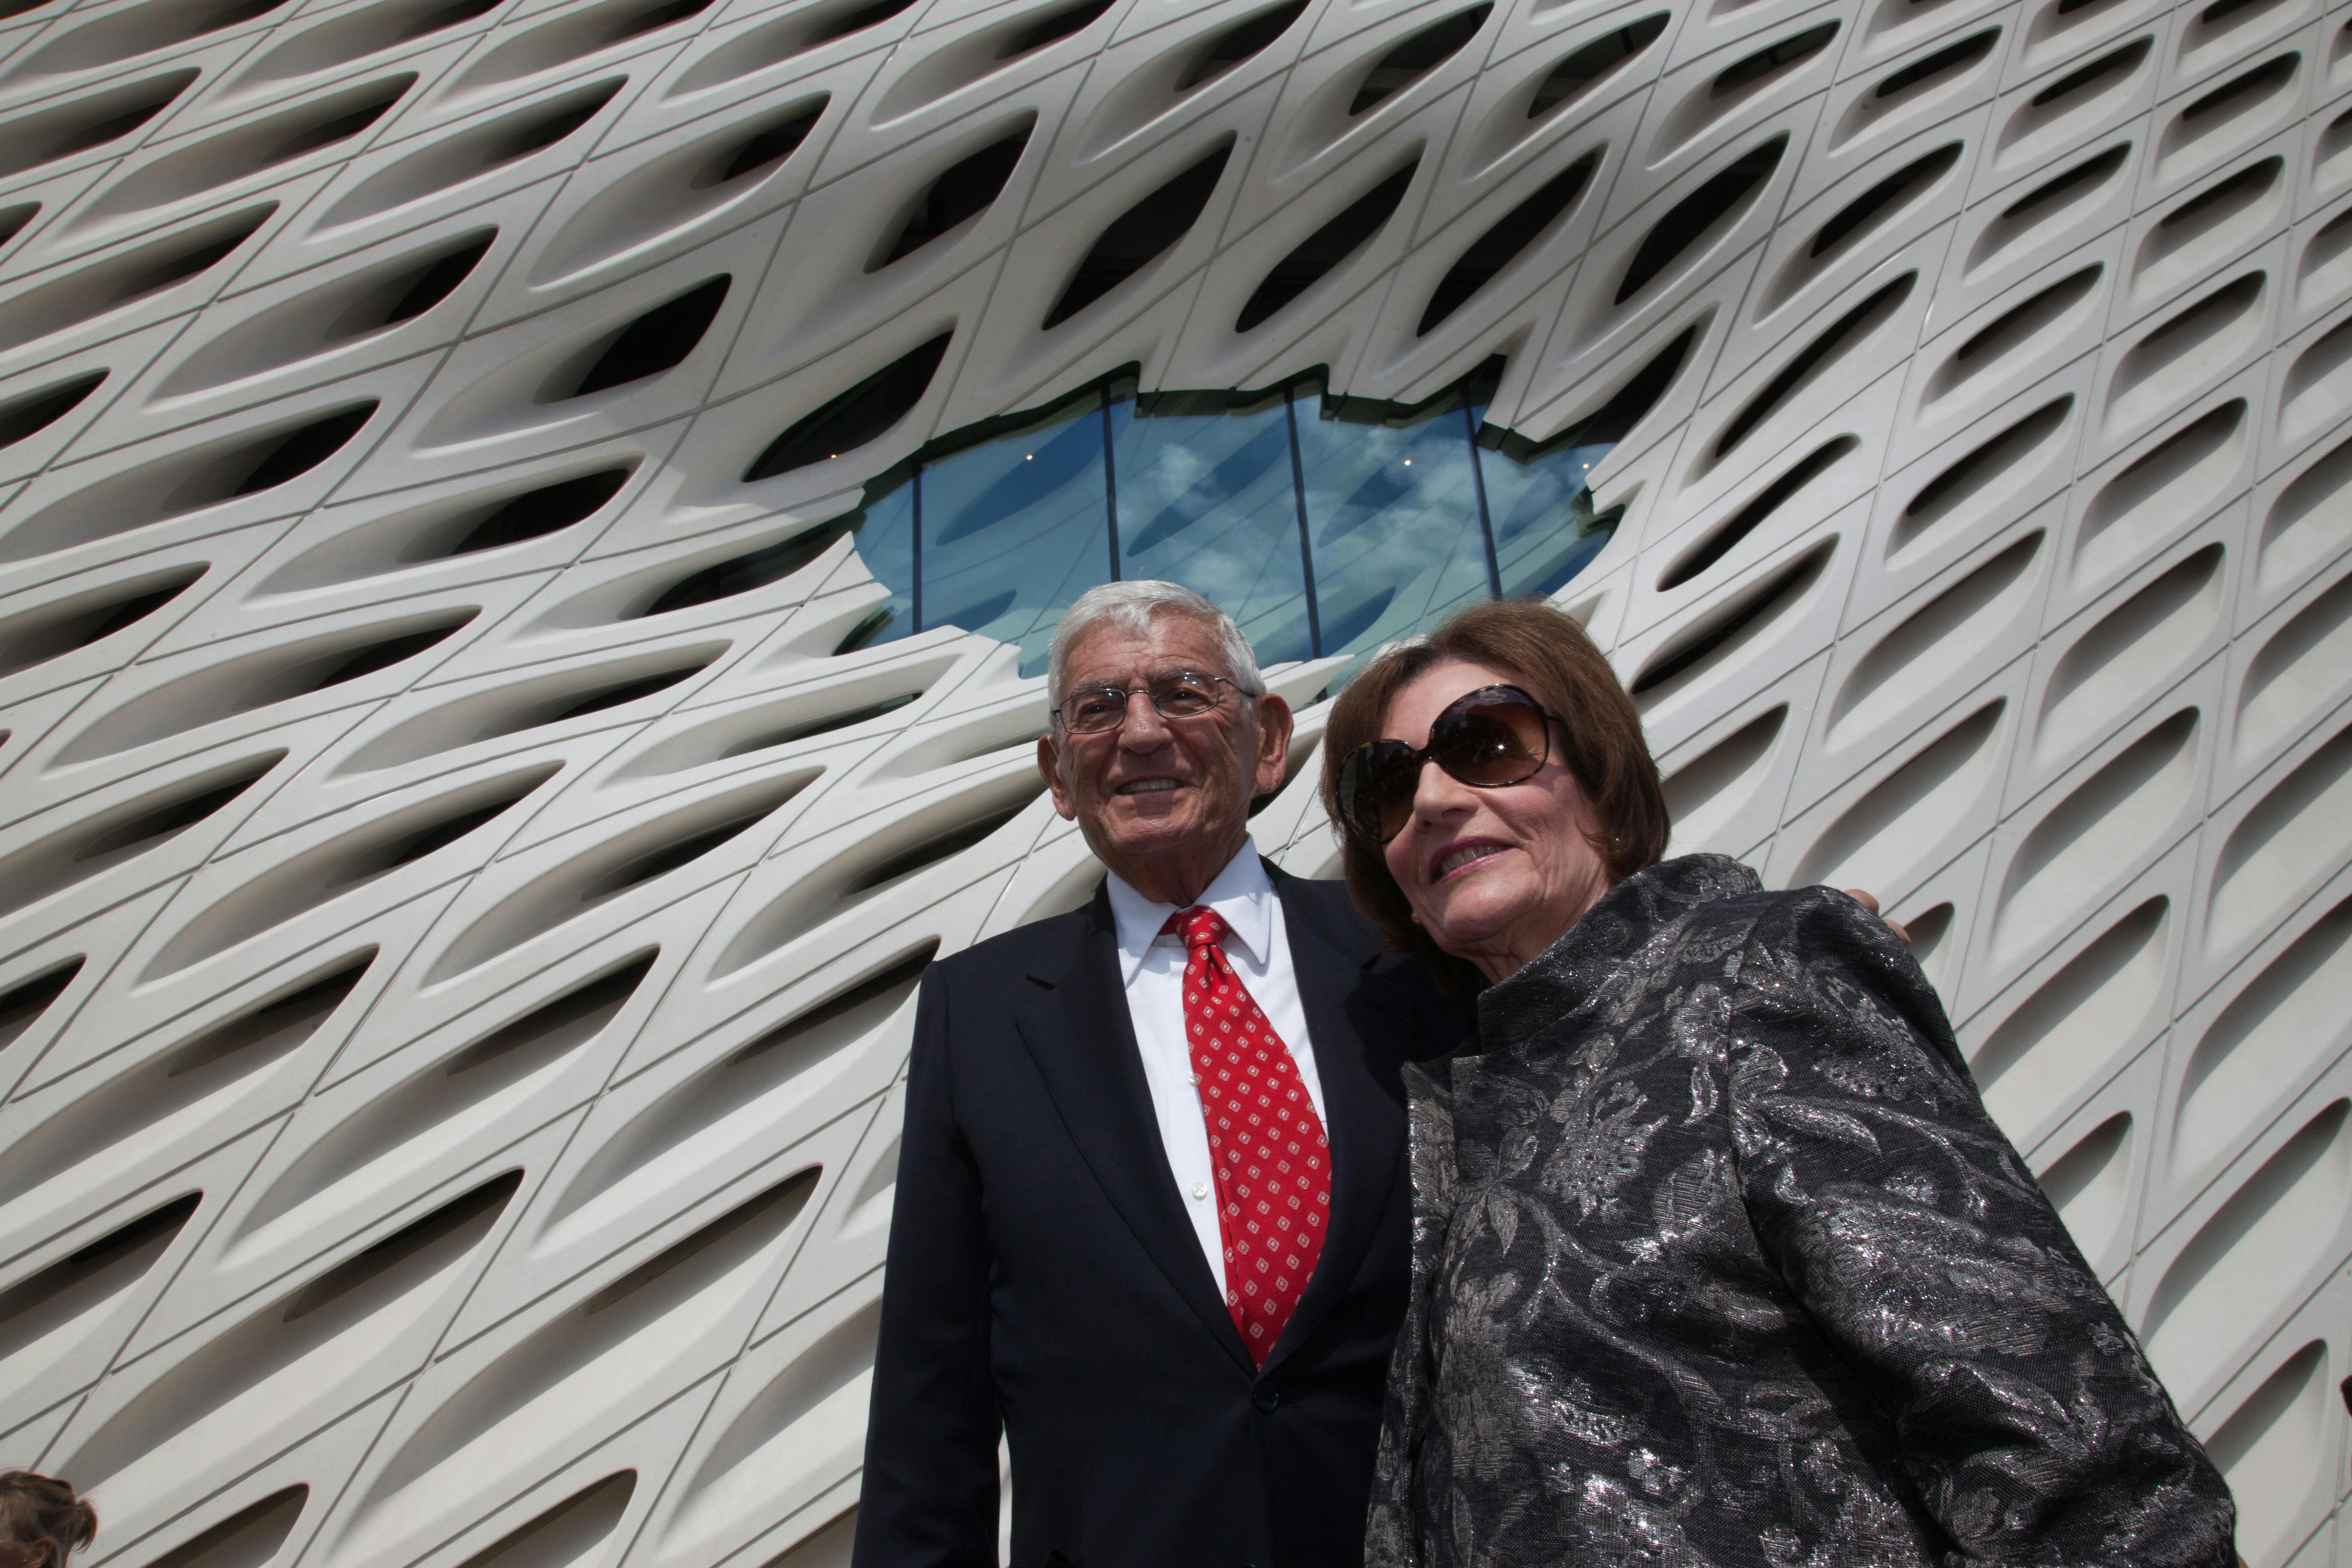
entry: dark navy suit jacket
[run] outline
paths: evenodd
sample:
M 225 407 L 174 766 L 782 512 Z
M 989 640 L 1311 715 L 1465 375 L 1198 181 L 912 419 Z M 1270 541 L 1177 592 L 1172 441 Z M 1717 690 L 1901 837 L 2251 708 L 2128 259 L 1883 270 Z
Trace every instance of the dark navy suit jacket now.
M 1263 1370 L 1251 1365 L 1170 1172 L 1126 1005 L 1107 889 L 1086 909 L 1009 931 L 931 966 L 920 990 L 875 1375 L 854 1568 L 985 1568 L 997 1563 L 999 1431 L 1008 1439 L 1013 1476 L 1013 1568 L 1358 1568 L 1391 1352 L 1407 1295 L 1411 1244 L 1401 1063 L 1452 1050 L 1472 1029 L 1469 1005 L 1439 997 L 1420 960 L 1386 952 L 1338 884 L 1298 880 L 1272 867 L 1327 1108 L 1334 1178 L 1332 1225 L 1315 1273 Z

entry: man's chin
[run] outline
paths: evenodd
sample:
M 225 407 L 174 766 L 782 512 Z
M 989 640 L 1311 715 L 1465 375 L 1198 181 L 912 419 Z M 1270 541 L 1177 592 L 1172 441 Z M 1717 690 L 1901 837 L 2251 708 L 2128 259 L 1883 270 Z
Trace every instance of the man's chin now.
M 1196 791 L 1179 789 L 1113 796 L 1106 818 L 1112 825 L 1136 824 L 1157 829 L 1160 825 L 1190 821 L 1196 814 L 1200 801 Z
M 1111 837 L 1118 843 L 1135 845 L 1181 843 L 1198 837 L 1203 828 L 1192 811 L 1173 810 L 1118 813 L 1106 826 Z
M 1124 856 L 1144 857 L 1182 852 L 1196 847 L 1216 833 L 1215 825 L 1203 820 L 1195 808 L 1198 803 L 1171 794 L 1120 799 L 1120 808 L 1109 813 L 1102 825 L 1105 837 Z M 1167 805 L 1132 805 L 1139 800 Z

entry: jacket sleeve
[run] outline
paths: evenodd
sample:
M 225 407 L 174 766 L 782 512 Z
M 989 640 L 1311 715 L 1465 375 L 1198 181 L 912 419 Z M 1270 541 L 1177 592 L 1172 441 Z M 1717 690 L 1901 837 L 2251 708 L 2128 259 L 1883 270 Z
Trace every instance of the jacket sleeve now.
M 1965 1562 L 2011 1564 L 2121 1563 L 2231 1568 L 2234 1512 L 2226 1485 L 2179 1417 L 2126 1326 L 2020 1157 L 1983 1108 L 1937 998 L 1906 952 L 1860 906 L 1826 889 L 1807 889 L 1759 926 L 1743 952 L 1729 1018 L 1731 1133 L 1748 1209 L 1761 1246 L 1815 1322 L 1895 1423 L 1903 1468 Z
M 996 1568 L 999 1509 L 998 1447 L 1001 1422 L 991 1370 L 989 1266 L 978 1172 L 956 1121 L 950 1068 L 950 1005 L 943 973 L 936 964 L 925 975 L 919 1002 L 887 1262 L 853 1563 L 856 1568 Z

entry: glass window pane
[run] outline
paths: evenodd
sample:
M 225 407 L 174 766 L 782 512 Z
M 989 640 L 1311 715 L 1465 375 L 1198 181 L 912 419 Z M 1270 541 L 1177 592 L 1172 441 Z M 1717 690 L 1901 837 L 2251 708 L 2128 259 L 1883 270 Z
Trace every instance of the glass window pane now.
M 1287 423 L 1281 395 L 1231 409 L 1223 395 L 1171 395 L 1114 401 L 1112 413 L 1122 578 L 1173 581 L 1200 592 L 1235 618 L 1263 665 L 1307 658 L 1311 654 Z
M 1368 649 L 1436 622 L 1454 609 L 1489 596 L 1485 547 L 1478 524 L 1469 434 L 1460 404 L 1451 401 L 1408 421 L 1383 405 L 1360 412 L 1316 393 L 1301 392 L 1296 405 L 1323 652 L 1333 655 Z
M 856 548 L 869 573 L 890 592 L 891 597 L 852 633 L 847 646 L 860 647 L 902 637 L 915 630 L 912 613 L 913 569 L 912 548 L 913 485 L 908 475 L 901 470 L 878 495 L 869 487 L 869 500 L 851 521 Z
M 1596 517 L 1587 479 L 1613 443 L 1574 443 L 1532 456 L 1511 454 L 1519 444 L 1489 428 L 1482 431 L 1479 456 L 1494 532 L 1502 590 L 1506 597 L 1542 598 L 1558 592 L 1587 564 L 1607 542 L 1617 516 Z
M 923 524 L 923 625 L 953 625 L 1019 646 L 1024 676 L 1044 671 L 1055 621 L 1076 595 L 1108 579 L 1108 549 L 1102 416 L 1098 392 L 1090 391 L 1082 398 L 1021 428 L 926 465 L 921 472 Z

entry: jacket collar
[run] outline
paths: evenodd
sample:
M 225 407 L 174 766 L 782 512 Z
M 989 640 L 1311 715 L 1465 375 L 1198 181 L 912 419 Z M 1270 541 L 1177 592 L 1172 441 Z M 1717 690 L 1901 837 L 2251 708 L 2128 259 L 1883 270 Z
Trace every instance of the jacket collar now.
M 1619 882 L 1545 952 L 1511 976 L 1486 989 L 1478 997 L 1477 1050 L 1516 1050 L 1557 1028 L 1564 1017 L 1598 999 L 1612 980 L 1626 973 L 1626 961 L 1658 931 L 1702 904 L 1760 891 L 1761 884 L 1753 869 L 1721 855 L 1696 854 L 1659 862 Z
M 1014 1020 L 1069 1134 L 1101 1187 L 1154 1265 L 1244 1373 L 1255 1372 L 1188 1218 L 1167 1163 L 1125 999 L 1118 926 L 1107 882 L 1081 915 L 1078 947 L 1066 969 L 1030 974 L 1040 993 Z M 1270 1373 L 1309 1337 L 1352 1285 L 1388 1205 L 1404 1137 L 1403 1111 L 1372 1079 L 1351 1005 L 1380 945 L 1360 922 L 1329 920 L 1286 873 L 1258 862 L 1273 895 L 1282 899 L 1294 969 L 1318 1058 L 1332 1150 L 1333 1218 L 1318 1267 L 1264 1370 Z
M 1100 885 L 1081 919 L 1077 948 L 1065 970 L 1029 974 L 1042 993 L 1017 1015 L 1014 1021 L 1067 1131 L 1101 1188 L 1145 1253 L 1244 1373 L 1253 1367 L 1187 1216 L 1165 1156 L 1120 979 L 1118 940 L 1107 887 Z
M 1276 895 L 1266 865 L 1246 837 L 1241 850 L 1217 875 L 1191 907 L 1208 907 L 1223 918 L 1231 934 L 1256 962 L 1265 963 L 1272 931 L 1272 911 Z M 1105 886 L 1115 926 L 1121 966 L 1118 977 L 1123 985 L 1131 983 L 1169 917 L 1180 907 L 1150 900 L 1113 873 L 1107 877 Z
M 1286 928 L 1323 1089 L 1332 1170 L 1332 1220 L 1322 1252 L 1297 1308 L 1265 1364 L 1269 1373 L 1306 1342 L 1353 1286 L 1391 1202 L 1407 1131 L 1403 1108 L 1381 1089 L 1371 1070 L 1359 1023 L 1369 1000 L 1361 994 L 1367 970 L 1381 951 L 1378 939 L 1364 922 L 1343 917 L 1334 920 L 1306 896 L 1298 880 L 1274 869 L 1270 878 L 1284 904 Z M 1410 1027 L 1414 1020 L 1388 1017 L 1379 1023 L 1391 1029 Z

